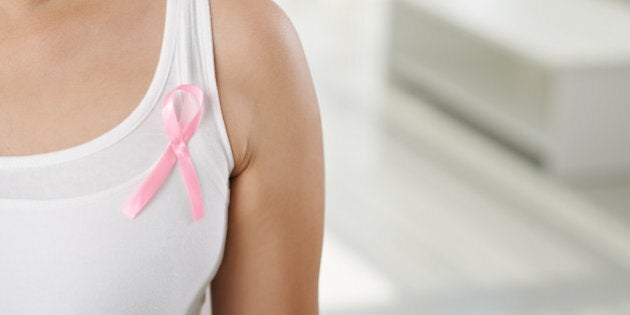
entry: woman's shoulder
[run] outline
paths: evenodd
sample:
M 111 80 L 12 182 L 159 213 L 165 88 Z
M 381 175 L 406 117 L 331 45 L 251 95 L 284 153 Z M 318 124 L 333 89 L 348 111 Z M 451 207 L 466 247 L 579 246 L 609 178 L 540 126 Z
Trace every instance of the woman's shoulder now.
M 255 154 L 262 154 L 261 150 L 274 150 L 274 145 L 281 139 L 275 139 L 273 135 L 285 133 L 290 125 L 281 123 L 288 121 L 303 121 L 310 118 L 319 121 L 319 114 L 309 71 L 299 38 L 291 21 L 282 9 L 271 0 L 210 0 L 217 80 L 224 118 L 232 147 L 236 167 L 231 175 L 236 176 L 245 169 Z
M 221 101 L 229 136 L 234 147 L 235 165 L 230 184 L 230 207 L 226 242 L 222 264 L 212 282 L 212 300 L 213 314 L 317 314 L 317 283 L 322 243 L 324 215 L 324 173 L 323 144 L 318 104 L 307 62 L 294 27 L 282 10 L 269 0 L 211 0 L 215 39 L 215 61 Z

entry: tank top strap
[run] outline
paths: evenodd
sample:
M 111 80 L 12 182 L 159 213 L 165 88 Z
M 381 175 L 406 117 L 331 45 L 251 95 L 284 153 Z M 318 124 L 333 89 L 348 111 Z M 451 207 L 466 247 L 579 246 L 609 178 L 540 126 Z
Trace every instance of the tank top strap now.
M 212 156 L 215 171 L 222 173 L 221 179 L 228 177 L 234 167 L 234 159 L 219 98 L 215 67 L 214 48 L 210 7 L 210 0 L 168 0 L 178 2 L 179 9 L 175 24 L 177 40 L 171 68 L 171 76 L 168 89 L 174 89 L 177 85 L 188 83 L 196 85 L 203 91 L 205 101 L 202 118 L 199 124 L 199 135 L 194 136 L 190 141 L 205 141 L 205 148 L 214 152 L 200 153 L 204 155 Z M 215 183 L 221 187 L 226 186 L 224 182 Z
M 207 84 L 208 79 L 214 80 L 214 69 L 212 43 L 212 37 L 209 7 L 209 0 L 179 0 L 180 9 L 176 27 L 178 36 L 175 61 L 172 66 L 177 67 L 177 75 L 180 81 L 187 82 L 194 82 L 198 84 L 204 84 L 203 88 L 211 88 Z
M 220 144 L 219 149 L 227 162 L 226 169 L 230 173 L 234 166 L 234 161 L 219 98 L 215 67 L 214 48 L 210 4 L 209 0 L 181 0 L 179 4 L 181 6 L 178 19 L 177 44 L 173 66 L 180 83 L 191 83 L 200 87 L 205 92 L 206 106 L 204 115 L 210 120 L 208 124 L 216 138 L 211 140 Z

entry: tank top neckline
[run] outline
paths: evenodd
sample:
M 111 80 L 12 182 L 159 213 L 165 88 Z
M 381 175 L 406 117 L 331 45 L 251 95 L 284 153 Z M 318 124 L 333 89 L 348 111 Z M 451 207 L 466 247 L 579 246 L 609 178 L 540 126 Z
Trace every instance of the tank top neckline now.
M 82 143 L 62 149 L 40 153 L 21 155 L 0 156 L 0 169 L 48 166 L 68 162 L 85 157 L 110 147 L 127 136 L 143 122 L 157 104 L 167 81 L 169 68 L 172 62 L 175 45 L 175 36 L 174 32 L 177 7 L 177 1 L 171 0 L 165 0 L 166 4 L 160 52 L 157 64 L 150 83 L 142 98 L 130 114 L 112 128 L 96 137 Z

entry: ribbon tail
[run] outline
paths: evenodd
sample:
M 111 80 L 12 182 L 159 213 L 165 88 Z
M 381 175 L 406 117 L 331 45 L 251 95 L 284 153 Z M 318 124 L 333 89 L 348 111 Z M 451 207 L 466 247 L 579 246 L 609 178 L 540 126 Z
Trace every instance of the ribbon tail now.
M 128 202 L 123 209 L 123 211 L 129 218 L 133 219 L 138 215 L 160 187 L 170 172 L 175 162 L 176 158 L 174 154 L 169 148 L 164 153 L 156 165 L 147 178 L 133 196 Z
M 193 210 L 193 216 L 195 221 L 199 220 L 203 217 L 204 213 L 203 206 L 203 202 L 199 180 L 197 175 L 195 169 L 193 162 L 189 154 L 187 148 L 182 154 L 178 156 L 178 162 L 180 166 L 188 192 L 189 198 L 191 202 Z

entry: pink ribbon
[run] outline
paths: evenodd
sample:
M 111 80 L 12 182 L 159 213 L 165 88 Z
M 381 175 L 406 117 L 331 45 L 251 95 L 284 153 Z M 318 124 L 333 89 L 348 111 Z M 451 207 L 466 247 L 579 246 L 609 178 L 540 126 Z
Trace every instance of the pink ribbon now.
M 181 84 L 168 93 L 163 104 L 162 113 L 165 129 L 170 141 L 168 146 L 158 162 L 147 178 L 125 206 L 122 212 L 132 219 L 138 215 L 161 186 L 177 161 L 181 170 L 192 206 L 194 220 L 196 221 L 202 218 L 204 213 L 200 184 L 186 144 L 195 131 L 199 122 L 203 106 L 203 91 L 193 84 Z M 188 123 L 182 126 L 176 114 L 173 99 L 174 93 L 179 90 L 192 94 L 198 102 L 197 110 Z M 193 109 L 194 102 L 188 102 L 189 98 L 182 98 L 180 117 L 184 116 L 184 111 Z

